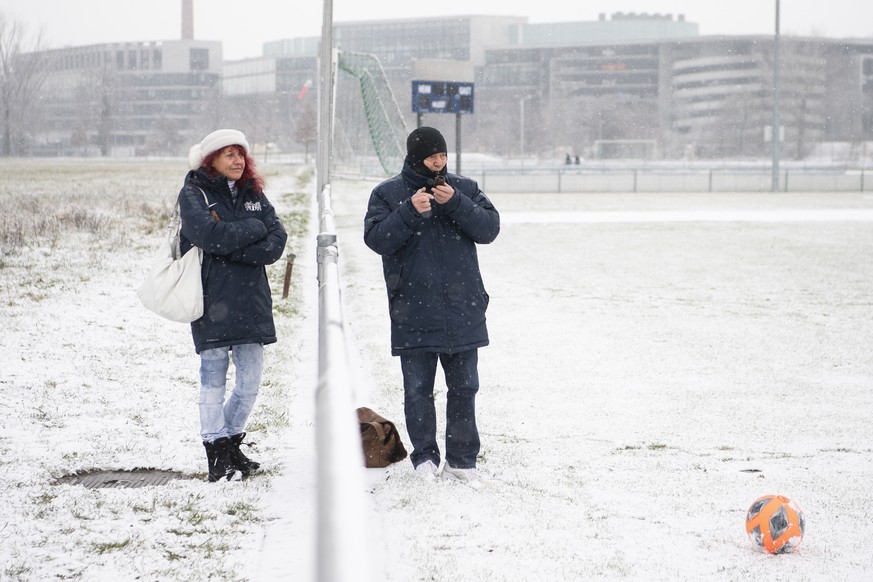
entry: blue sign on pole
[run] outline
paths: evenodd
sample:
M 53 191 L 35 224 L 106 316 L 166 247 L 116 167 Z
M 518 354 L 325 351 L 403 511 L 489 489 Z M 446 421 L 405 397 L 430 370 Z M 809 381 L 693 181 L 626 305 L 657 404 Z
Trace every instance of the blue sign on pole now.
M 416 113 L 439 113 L 472 114 L 474 110 L 474 83 L 415 80 L 412 83 L 412 111 Z

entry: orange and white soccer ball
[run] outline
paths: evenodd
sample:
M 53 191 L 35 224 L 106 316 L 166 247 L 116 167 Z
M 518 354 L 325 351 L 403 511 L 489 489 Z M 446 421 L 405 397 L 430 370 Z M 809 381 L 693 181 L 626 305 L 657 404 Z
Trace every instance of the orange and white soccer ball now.
M 805 528 L 805 519 L 798 505 L 788 498 L 780 495 L 766 495 L 754 501 L 748 510 L 746 517 L 746 530 L 750 539 L 757 549 L 763 552 L 774 554 L 779 554 L 793 551 L 800 543 L 803 537 Z

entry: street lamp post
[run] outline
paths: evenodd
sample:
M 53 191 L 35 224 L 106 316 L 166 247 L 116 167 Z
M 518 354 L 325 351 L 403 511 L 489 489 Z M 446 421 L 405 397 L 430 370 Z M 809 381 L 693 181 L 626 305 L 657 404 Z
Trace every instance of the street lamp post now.
M 525 102 L 530 99 L 531 99 L 531 95 L 525 95 L 519 99 L 520 109 L 520 121 L 519 125 L 520 129 L 520 157 L 524 158 L 525 152 Z
M 780 99 L 780 0 L 775 0 L 775 27 L 773 57 L 773 94 L 772 147 L 772 191 L 777 193 L 780 189 L 779 183 L 780 181 L 779 172 L 780 154 L 780 140 L 781 136 L 779 103 Z
M 525 133 L 524 120 L 525 106 L 524 108 L 525 98 L 523 97 L 519 100 L 520 108 L 520 157 L 523 158 L 525 150 Z

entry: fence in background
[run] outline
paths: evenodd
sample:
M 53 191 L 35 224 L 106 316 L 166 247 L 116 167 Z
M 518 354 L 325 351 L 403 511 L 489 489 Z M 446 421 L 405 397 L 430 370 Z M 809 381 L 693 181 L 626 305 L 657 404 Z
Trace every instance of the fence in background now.
M 640 169 L 615 169 L 593 170 L 485 169 L 464 171 L 466 176 L 476 180 L 485 192 L 556 192 L 579 193 L 612 192 L 769 192 L 772 188 L 772 174 L 770 170 L 718 169 L 678 170 L 661 170 L 654 168 Z M 820 191 L 844 191 L 873 192 L 873 172 L 865 170 L 821 171 L 797 169 L 781 171 L 780 176 L 780 191 L 789 192 Z
M 617 193 L 638 192 L 770 192 L 772 188 L 772 172 L 768 165 L 727 162 L 710 166 L 672 162 L 584 162 L 580 165 L 547 165 L 540 162 L 512 160 L 504 165 L 482 165 L 472 156 L 473 160 L 464 162 L 463 174 L 477 181 L 485 192 L 539 192 L 594 193 L 613 192 Z M 860 192 L 873 192 L 873 169 L 867 165 L 853 167 L 838 165 L 826 165 L 814 166 L 802 164 L 786 165 L 780 173 L 780 192 L 819 192 L 823 191 Z M 353 164 L 347 163 L 334 166 L 333 173 L 350 178 L 357 177 L 384 179 L 387 175 L 380 173 L 379 163 L 363 156 Z

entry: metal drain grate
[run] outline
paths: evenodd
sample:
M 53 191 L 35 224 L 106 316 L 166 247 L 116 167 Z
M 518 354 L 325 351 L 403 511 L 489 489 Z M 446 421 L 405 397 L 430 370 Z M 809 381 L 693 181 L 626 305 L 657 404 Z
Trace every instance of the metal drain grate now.
M 58 483 L 82 485 L 86 488 L 135 488 L 147 486 L 162 486 L 173 480 L 185 478 L 184 474 L 178 472 L 149 469 L 135 469 L 128 471 L 96 471 L 68 476 L 58 479 Z

